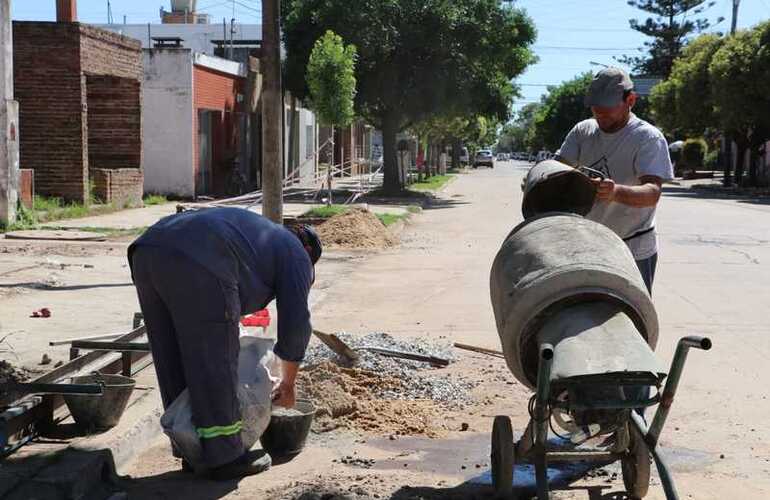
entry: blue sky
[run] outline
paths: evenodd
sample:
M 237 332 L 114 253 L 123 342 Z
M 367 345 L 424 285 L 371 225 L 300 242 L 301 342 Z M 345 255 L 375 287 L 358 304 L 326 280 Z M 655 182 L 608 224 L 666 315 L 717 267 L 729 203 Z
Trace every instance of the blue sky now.
M 641 46 L 645 38 L 628 27 L 628 18 L 642 18 L 643 13 L 627 5 L 626 0 L 518 0 L 514 3 L 528 12 L 538 28 L 538 39 L 534 48 L 541 60 L 517 80 L 522 86 L 522 98 L 514 104 L 517 109 L 529 102 L 537 101 L 548 85 L 557 84 L 583 72 L 598 69 L 590 61 L 612 65 L 614 56 L 634 53 L 636 48 Z M 241 23 L 261 23 L 261 0 L 198 0 L 199 10 L 210 14 L 215 22 L 234 17 Z M 170 9 L 170 0 L 110 0 L 114 22 L 122 24 L 124 14 L 128 23 L 159 22 L 159 10 L 161 6 Z M 23 20 L 55 20 L 55 0 L 12 0 L 13 19 Z M 741 0 L 738 28 L 752 26 L 770 17 L 770 0 Z M 80 22 L 107 23 L 107 0 L 78 0 L 78 14 Z M 722 16 L 726 19 L 713 30 L 729 31 L 732 0 L 716 0 L 716 4 L 704 14 L 712 20 Z

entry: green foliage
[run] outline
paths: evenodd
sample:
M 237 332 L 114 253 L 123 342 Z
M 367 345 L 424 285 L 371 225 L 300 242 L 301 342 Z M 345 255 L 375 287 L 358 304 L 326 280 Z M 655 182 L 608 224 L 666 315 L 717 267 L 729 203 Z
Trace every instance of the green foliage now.
M 162 204 L 169 203 L 167 197 L 160 195 L 148 195 L 144 197 L 143 202 L 145 206 L 161 205 Z
M 347 205 L 332 205 L 326 206 L 312 208 L 301 215 L 301 217 L 316 218 L 328 218 L 347 212 L 349 208 Z
M 709 74 L 709 66 L 714 55 L 724 42 L 723 37 L 708 33 L 689 42 L 682 52 L 682 56 L 675 60 L 670 77 L 653 88 L 651 97 L 652 113 L 657 124 L 671 135 L 697 135 L 704 134 L 708 128 L 715 126 L 718 121 L 713 108 L 712 84 Z
M 721 46 L 714 54 L 709 67 L 709 74 L 713 87 L 712 94 L 715 114 L 725 129 L 737 131 L 747 131 L 757 128 L 767 128 L 770 120 L 770 96 L 767 91 L 768 79 L 770 75 L 770 56 L 767 44 L 762 45 L 762 37 L 770 33 L 770 22 L 751 30 L 742 30 L 727 38 Z
M 434 191 L 441 189 L 443 187 L 455 177 L 454 175 L 435 175 L 430 177 L 424 181 L 412 184 L 410 186 L 411 189 L 419 190 Z
M 361 0 L 353 4 L 348 0 L 287 0 L 282 11 L 284 45 L 287 51 L 286 84 L 294 96 L 303 99 L 310 93 L 305 71 L 314 42 L 329 29 L 357 47 L 358 59 L 355 70 L 357 85 L 355 104 L 356 112 L 384 133 L 384 192 L 393 193 L 401 190 L 396 163 L 396 133 L 435 114 L 451 117 L 485 116 L 506 122 L 517 91 L 510 82 L 536 60 L 529 47 L 535 40 L 535 30 L 532 22 L 521 9 L 505 7 L 500 0 Z
M 704 159 L 704 167 L 709 170 L 717 170 L 719 166 L 718 161 L 719 163 L 719 151 L 715 149 L 709 151 L 706 155 Z
M 375 214 L 382 224 L 387 227 L 396 223 L 409 217 L 409 214 L 403 214 L 381 213 Z
M 553 151 L 559 148 L 568 133 L 576 123 L 591 117 L 590 109 L 584 105 L 584 97 L 593 77 L 591 73 L 585 73 L 557 86 L 548 88 L 549 93 L 544 97 L 534 116 L 532 135 L 529 140 L 531 149 L 536 150 L 543 148 Z
M 684 165 L 693 168 L 699 168 L 704 166 L 704 158 L 707 151 L 707 145 L 706 141 L 700 138 L 696 138 L 694 139 L 689 139 L 685 141 L 682 151 L 682 161 Z
M 709 0 L 629 0 L 627 4 L 655 17 L 649 17 L 643 22 L 633 19 L 629 20 L 630 27 L 652 39 L 644 44 L 647 53 L 643 56 L 625 56 L 620 61 L 631 66 L 635 73 L 668 77 L 671 72 L 675 60 L 679 55 L 689 36 L 706 31 L 712 25 L 708 19 L 695 17 L 701 14 L 716 2 Z M 717 23 L 721 22 L 723 18 L 719 17 Z
M 57 197 L 43 197 L 35 194 L 33 204 L 33 208 L 37 213 L 38 219 L 42 222 L 64 219 L 79 218 L 89 215 L 89 210 L 88 206 L 75 202 L 66 202 L 62 199 Z
M 758 183 L 757 174 L 759 151 L 770 137 L 770 95 L 767 91 L 767 83 L 770 79 L 770 22 L 765 22 L 750 30 L 742 30 L 727 38 L 722 45 L 714 54 L 709 67 L 709 77 L 712 84 L 713 107 L 720 126 L 727 131 L 738 146 L 739 158 L 748 149 L 751 153 L 751 161 L 749 184 L 754 185 Z M 741 184 L 743 175 L 743 162 L 736 164 L 736 180 Z
M 355 115 L 354 110 L 354 99 L 356 92 L 355 66 L 356 62 L 356 48 L 352 45 L 345 46 L 341 37 L 328 30 L 322 37 L 317 40 L 310 55 L 307 67 L 307 79 L 310 92 L 311 104 L 322 124 L 336 126 L 346 126 L 351 123 Z

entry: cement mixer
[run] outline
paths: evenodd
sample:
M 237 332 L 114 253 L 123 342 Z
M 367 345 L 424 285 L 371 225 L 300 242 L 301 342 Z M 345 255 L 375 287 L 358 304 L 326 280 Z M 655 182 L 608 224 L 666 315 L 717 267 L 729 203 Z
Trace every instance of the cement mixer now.
M 530 421 L 520 440 L 514 442 L 510 418 L 498 415 L 493 423 L 491 457 L 493 484 L 499 495 L 512 495 L 514 463 L 534 463 L 538 500 L 549 499 L 547 464 L 551 462 L 587 461 L 603 464 L 621 460 L 624 484 L 630 498 L 641 499 L 648 493 L 650 478 L 650 455 L 655 461 L 667 499 L 678 499 L 675 486 L 657 443 L 675 395 L 688 351 L 692 347 L 708 350 L 712 346 L 708 338 L 688 337 L 681 339 L 667 375 L 655 356 L 659 326 L 655 309 L 632 255 L 623 240 L 607 227 L 584 218 L 593 205 L 596 190 L 591 178 L 603 175 L 590 169 L 576 169 L 549 159 L 532 167 L 522 186 L 524 197 L 522 209 L 525 220 L 507 236 L 493 263 L 490 280 L 491 301 L 506 362 L 515 378 L 535 392 L 529 403 Z M 641 415 L 644 408 L 659 405 L 649 428 Z

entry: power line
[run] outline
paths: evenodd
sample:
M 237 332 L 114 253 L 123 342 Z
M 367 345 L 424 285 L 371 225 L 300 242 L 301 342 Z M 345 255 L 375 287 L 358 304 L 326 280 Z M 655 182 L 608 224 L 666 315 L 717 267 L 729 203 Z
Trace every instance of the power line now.
M 592 51 L 618 51 L 637 50 L 638 47 L 590 47 L 564 46 L 536 45 L 531 46 L 535 49 L 562 50 Z

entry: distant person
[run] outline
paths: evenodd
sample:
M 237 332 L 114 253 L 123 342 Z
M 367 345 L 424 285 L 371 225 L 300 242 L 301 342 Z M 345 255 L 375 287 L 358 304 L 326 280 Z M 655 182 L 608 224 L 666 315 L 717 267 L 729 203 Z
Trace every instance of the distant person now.
M 237 208 L 213 208 L 172 215 L 160 220 L 129 246 L 128 257 L 147 331 L 164 407 L 169 407 L 185 388 L 189 389 L 193 421 L 201 442 L 204 461 L 213 479 L 231 479 L 258 473 L 271 466 L 270 457 L 260 451 L 245 450 L 241 441 L 241 416 L 236 390 L 239 349 L 239 319 L 243 316 L 264 308 L 275 299 L 277 303 L 278 329 L 275 353 L 282 361 L 282 380 L 273 393 L 273 404 L 288 407 L 295 405 L 295 378 L 312 332 L 308 302 L 309 292 L 315 276 L 313 267 L 322 254 L 320 239 L 309 226 L 286 228 L 250 211 Z M 192 469 L 183 460 L 182 469 Z
M 569 165 L 589 167 L 605 175 L 605 180 L 594 180 L 597 186 L 596 203 L 587 218 L 606 225 L 624 240 L 633 255 L 648 290 L 651 295 L 658 257 L 658 246 L 655 222 L 656 208 L 660 198 L 662 183 L 673 179 L 673 172 L 666 139 L 660 130 L 635 116 L 632 111 L 637 99 L 632 80 L 624 70 L 612 67 L 599 72 L 592 81 L 585 97 L 585 104 L 591 108 L 593 117 L 575 125 L 556 154 L 556 159 Z

